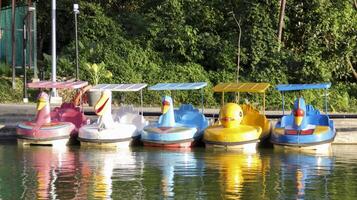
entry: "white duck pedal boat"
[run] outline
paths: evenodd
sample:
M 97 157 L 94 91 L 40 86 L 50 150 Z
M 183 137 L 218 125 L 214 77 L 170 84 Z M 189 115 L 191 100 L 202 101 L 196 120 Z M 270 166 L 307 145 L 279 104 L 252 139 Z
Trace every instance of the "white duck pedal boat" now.
M 127 147 L 134 141 L 139 141 L 141 130 L 149 123 L 144 118 L 142 108 L 140 113 L 134 110 L 133 106 L 122 106 L 113 118 L 111 105 L 112 101 L 112 91 L 130 92 L 136 91 L 140 91 L 141 103 L 142 105 L 142 89 L 146 87 L 146 84 L 100 84 L 90 89 L 93 91 L 102 91 L 102 95 L 94 107 L 95 113 L 99 116 L 98 121 L 90 125 L 83 126 L 79 131 L 79 139 L 82 146 L 102 146 L 123 147 Z

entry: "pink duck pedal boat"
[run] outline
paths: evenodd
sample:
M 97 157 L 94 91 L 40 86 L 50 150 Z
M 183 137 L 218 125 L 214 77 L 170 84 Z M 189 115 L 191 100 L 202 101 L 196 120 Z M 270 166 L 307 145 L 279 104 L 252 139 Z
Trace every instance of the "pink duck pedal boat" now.
M 41 92 L 38 97 L 36 120 L 19 123 L 17 127 L 17 133 L 18 143 L 24 145 L 30 144 L 47 145 L 66 145 L 72 138 L 72 140 L 77 138 L 79 128 L 85 124 L 89 124 L 89 120 L 85 116 L 79 107 L 78 107 L 73 103 L 64 103 L 59 107 L 54 108 L 51 112 L 50 108 L 49 97 L 45 92 Z M 35 83 L 32 85 L 28 84 L 29 87 L 36 88 L 47 88 L 53 86 L 56 88 L 64 88 L 79 89 L 82 85 L 86 86 L 88 82 L 77 81 L 75 82 L 60 82 L 54 83 L 46 81 Z M 79 82 L 83 83 L 78 86 Z M 45 85 L 46 83 L 50 85 Z

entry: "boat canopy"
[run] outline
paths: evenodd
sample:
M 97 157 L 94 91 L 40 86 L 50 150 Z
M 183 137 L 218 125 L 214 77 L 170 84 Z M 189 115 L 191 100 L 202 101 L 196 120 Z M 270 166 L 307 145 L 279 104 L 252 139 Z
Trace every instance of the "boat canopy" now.
M 269 83 L 221 83 L 217 85 L 213 88 L 214 93 L 215 92 L 245 92 L 260 93 L 264 93 L 266 90 L 270 85 Z
M 140 83 L 138 84 L 100 84 L 96 85 L 89 90 L 92 91 L 101 91 L 106 90 L 122 92 L 134 92 L 139 91 L 146 87 L 148 85 L 146 84 Z
M 276 86 L 276 89 L 281 92 L 288 91 L 297 91 L 301 90 L 318 89 L 327 89 L 331 87 L 331 83 L 320 83 L 316 84 L 281 84 Z
M 159 83 L 150 87 L 149 86 L 149 90 L 156 90 L 154 91 L 163 90 L 195 90 L 200 89 L 208 85 L 207 84 L 206 82 L 194 82 L 192 83 Z
M 27 83 L 27 87 L 30 88 L 35 88 L 50 89 L 54 88 L 59 89 L 79 89 L 88 85 L 88 82 L 86 81 L 64 81 L 60 82 L 44 81 L 41 81 L 37 82 Z

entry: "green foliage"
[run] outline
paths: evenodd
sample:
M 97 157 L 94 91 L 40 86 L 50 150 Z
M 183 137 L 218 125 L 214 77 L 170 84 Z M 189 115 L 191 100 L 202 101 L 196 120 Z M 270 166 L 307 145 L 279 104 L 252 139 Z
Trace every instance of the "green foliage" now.
M 17 102 L 21 102 L 22 100 L 22 89 L 23 83 L 21 79 L 16 79 L 16 89 L 12 89 L 12 83 L 11 78 L 0 77 L 0 103 Z
M 88 79 L 91 84 L 96 85 L 100 82 L 104 81 L 102 80 L 104 79 L 108 79 L 112 77 L 112 73 L 106 69 L 105 64 L 106 63 L 102 62 L 98 64 L 96 63 L 85 63 L 84 66 L 88 75 Z
M 11 76 L 11 72 L 12 72 L 11 66 L 7 65 L 6 63 L 0 62 L 0 76 Z
M 332 82 L 333 86 L 329 93 L 329 111 L 356 111 L 357 92 L 356 81 L 351 72 L 351 67 L 357 69 L 357 12 L 352 2 L 348 0 L 335 1 L 331 0 L 292 0 L 287 3 L 282 45 L 278 50 L 277 31 L 280 0 L 262 1 L 254 0 L 250 1 L 190 0 L 183 1 L 175 0 L 132 0 L 124 1 L 102 0 L 80 0 L 79 31 L 80 79 L 89 80 L 94 77 L 88 73 L 87 63 L 105 63 L 105 68 L 113 74 L 112 78 L 102 80 L 111 83 L 135 83 L 144 82 L 150 85 L 160 82 L 205 81 L 210 84 L 205 90 L 206 106 L 217 106 L 221 95 L 212 94 L 211 87 L 220 82 L 234 82 L 236 73 L 238 28 L 230 12 L 234 12 L 242 28 L 241 47 L 241 68 L 239 80 L 243 82 L 268 82 L 273 85 L 281 83 L 303 83 Z M 62 0 L 60 13 L 59 40 L 58 77 L 73 78 L 75 73 L 75 54 L 71 8 L 72 1 Z M 38 6 L 40 55 L 47 53 L 46 44 L 50 44 L 49 32 L 49 2 L 39 1 Z M 174 92 L 175 103 L 186 102 L 200 103 L 200 92 Z M 267 109 L 281 109 L 281 95 L 272 88 L 267 92 Z M 324 107 L 323 92 L 309 91 L 303 93 L 307 101 L 321 109 Z M 149 105 L 159 104 L 161 93 L 145 91 L 144 102 Z M 262 102 L 259 96 L 242 94 L 242 101 L 248 100 L 253 103 Z M 50 71 L 50 58 L 44 54 L 43 64 L 48 78 Z M 293 93 L 285 95 L 288 109 L 298 94 Z M 126 101 L 138 102 L 137 94 L 125 94 Z M 234 95 L 226 98 L 234 100 Z

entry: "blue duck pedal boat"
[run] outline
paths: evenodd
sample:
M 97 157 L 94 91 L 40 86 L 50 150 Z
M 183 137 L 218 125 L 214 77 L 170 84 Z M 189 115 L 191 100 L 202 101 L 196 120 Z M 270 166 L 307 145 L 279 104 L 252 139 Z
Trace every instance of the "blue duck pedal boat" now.
M 183 104 L 176 110 L 174 110 L 174 106 L 172 98 L 169 96 L 164 96 L 162 99 L 162 114 L 157 123 L 154 123 L 145 127 L 142 132 L 141 139 L 145 146 L 153 146 L 167 148 L 188 148 L 192 146 L 202 138 L 203 132 L 208 125 L 208 121 L 203 113 L 203 107 L 201 112 L 190 104 Z M 208 84 L 204 82 L 200 82 L 196 83 L 160 83 L 149 88 L 149 90 L 189 90 L 202 89 Z M 202 100 L 203 102 L 203 95 Z
M 295 100 L 293 109 L 290 115 L 284 116 L 277 122 L 272 132 L 271 141 L 274 145 L 274 147 L 295 148 L 301 149 L 320 150 L 328 149 L 336 136 L 336 132 L 334 123 L 327 114 L 327 99 L 326 90 L 332 85 L 329 83 L 322 83 L 318 84 L 295 84 L 277 85 L 277 90 L 281 92 L 283 96 L 283 115 L 284 115 L 284 92 L 312 89 L 325 89 L 325 110 L 326 114 L 321 114 L 320 111 L 315 108 L 311 105 L 307 105 L 302 97 L 300 97 Z

